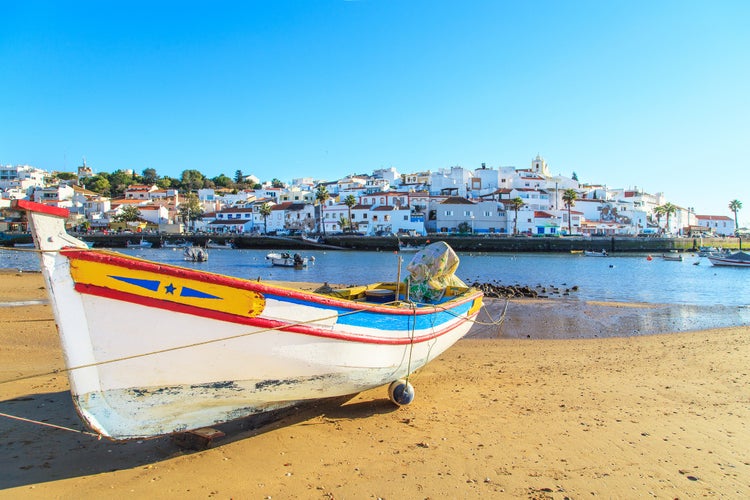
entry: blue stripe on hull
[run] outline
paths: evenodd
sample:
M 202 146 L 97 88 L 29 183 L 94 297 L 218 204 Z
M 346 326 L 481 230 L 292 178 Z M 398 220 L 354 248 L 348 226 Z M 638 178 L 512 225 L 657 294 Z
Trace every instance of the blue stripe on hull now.
M 358 327 L 370 328 L 385 331 L 401 331 L 422 330 L 436 328 L 453 320 L 457 317 L 465 317 L 472 304 L 472 300 L 451 308 L 447 311 L 437 309 L 435 313 L 415 315 L 386 314 L 364 310 L 354 310 L 326 305 L 321 305 L 281 296 L 267 296 L 267 299 L 290 303 L 302 306 L 323 308 L 334 311 L 338 314 L 337 324 Z M 416 326 L 413 325 L 416 318 Z

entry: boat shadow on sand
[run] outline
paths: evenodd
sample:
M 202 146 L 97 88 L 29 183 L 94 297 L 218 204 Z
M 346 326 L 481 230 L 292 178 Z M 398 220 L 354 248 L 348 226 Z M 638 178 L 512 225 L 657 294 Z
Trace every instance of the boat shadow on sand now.
M 177 445 L 172 437 L 166 436 L 152 439 L 115 442 L 87 434 L 76 412 L 68 390 L 50 393 L 39 393 L 0 401 L 0 412 L 22 419 L 37 420 L 43 415 L 43 423 L 76 430 L 82 432 L 73 432 L 0 416 L 0 490 L 144 466 L 195 452 Z M 306 403 L 291 408 L 260 414 L 214 426 L 225 435 L 211 443 L 211 448 L 218 448 L 237 441 L 248 439 L 279 428 L 317 419 L 359 419 L 399 411 L 386 397 L 346 404 L 354 395 Z

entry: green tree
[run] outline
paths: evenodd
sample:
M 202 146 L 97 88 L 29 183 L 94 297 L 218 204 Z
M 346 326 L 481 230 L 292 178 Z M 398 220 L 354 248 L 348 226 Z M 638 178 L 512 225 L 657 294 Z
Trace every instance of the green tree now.
M 344 203 L 348 209 L 348 219 L 349 223 L 348 226 L 350 231 L 354 230 L 352 222 L 352 207 L 357 204 L 357 200 L 355 196 L 350 194 L 344 199 Z
M 578 198 L 578 193 L 573 189 L 567 189 L 563 192 L 562 199 L 567 209 L 568 215 L 568 234 L 571 235 L 572 233 L 572 228 L 571 209 L 575 204 L 575 202 Z
M 316 201 L 320 203 L 320 224 L 322 227 L 322 231 L 325 236 L 324 210 L 325 205 L 326 201 L 331 197 L 325 185 L 321 184 L 316 189 L 315 197 Z
M 460 234 L 466 234 L 471 233 L 471 225 L 469 222 L 463 221 L 462 222 L 458 224 L 457 229 Z
M 201 204 L 196 194 L 192 193 L 188 193 L 183 197 L 183 201 L 179 204 L 178 211 L 179 215 L 186 226 L 190 227 L 190 223 L 201 218 L 204 212 Z
M 60 180 L 63 181 L 75 180 L 78 180 L 78 177 L 76 173 L 68 172 L 59 172 L 54 175 Z
M 115 222 L 137 222 L 140 218 L 140 213 L 138 207 L 134 205 L 127 205 L 123 207 L 121 212 L 114 217 Z
M 235 182 L 231 178 L 227 176 L 222 173 L 218 176 L 213 178 L 212 180 L 217 187 L 232 189 L 235 187 Z
M 142 171 L 142 183 L 149 185 L 155 185 L 158 180 L 158 176 L 156 170 L 153 168 L 147 168 Z
M 517 234 L 517 225 L 518 213 L 519 209 L 523 207 L 525 204 L 522 198 L 518 197 L 514 197 L 516 198 L 511 199 L 509 204 L 510 208 L 514 210 L 515 214 L 513 230 L 513 235 Z
M 109 174 L 110 190 L 111 197 L 122 197 L 126 189 L 135 182 L 131 173 L 119 169 Z
M 572 175 L 572 180 L 577 181 L 579 180 L 576 172 L 573 172 Z
M 285 187 L 283 182 L 280 180 L 276 178 L 273 178 L 271 182 L 273 188 L 281 188 Z
M 742 207 L 742 202 L 736 199 L 730 202 L 728 208 L 734 213 L 735 225 L 735 230 L 736 232 L 739 228 L 738 219 L 738 211 L 743 208 Z
M 242 170 L 236 170 L 234 178 L 234 181 L 239 184 L 244 182 L 244 176 Z
M 171 189 L 173 188 L 178 189 L 180 185 L 180 180 L 172 178 L 168 176 L 163 176 L 158 179 L 156 185 L 161 189 Z
M 180 188 L 187 192 L 190 191 L 194 191 L 203 187 L 204 181 L 204 177 L 202 173 L 197 170 L 184 170 L 181 175 Z
M 260 206 L 259 211 L 260 215 L 263 217 L 264 223 L 264 234 L 267 234 L 267 219 L 271 214 L 272 213 L 271 206 L 269 203 L 264 203 Z
M 110 196 L 110 182 L 106 175 L 98 174 L 86 180 L 85 187 L 90 190 L 105 196 Z

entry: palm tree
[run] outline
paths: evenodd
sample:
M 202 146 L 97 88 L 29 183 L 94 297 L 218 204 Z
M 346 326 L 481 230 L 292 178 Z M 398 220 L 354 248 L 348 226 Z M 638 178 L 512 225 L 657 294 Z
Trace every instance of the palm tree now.
M 325 226 L 323 214 L 325 203 L 330 197 L 330 196 L 325 185 L 321 184 L 317 188 L 315 196 L 316 201 L 320 202 L 320 224 L 322 228 L 323 235 L 325 235 Z
M 264 234 L 267 234 L 267 217 L 271 215 L 271 206 L 267 203 L 263 203 L 260 208 L 259 211 L 260 215 L 263 217 L 264 223 Z
M 668 201 L 663 207 L 663 212 L 666 217 L 666 226 L 667 232 L 671 233 L 670 228 L 670 216 L 677 212 L 677 207 Z
M 657 222 L 657 226 L 660 227 L 660 221 L 661 217 L 665 214 L 664 207 L 665 206 L 657 206 L 653 208 L 653 213 L 656 217 Z
M 519 197 L 514 197 L 516 198 L 511 199 L 509 205 L 514 210 L 515 214 L 514 224 L 513 231 L 513 235 L 517 234 L 517 226 L 518 210 L 525 205 L 523 199 Z
M 732 200 L 729 204 L 729 209 L 734 212 L 735 226 L 735 231 L 739 230 L 738 217 L 738 211 L 743 208 L 742 207 L 742 202 L 738 200 L 734 199 L 736 200 Z
M 352 231 L 353 229 L 352 219 L 352 215 L 351 210 L 353 206 L 357 204 L 357 200 L 354 196 L 350 194 L 345 198 L 344 202 L 347 207 L 348 207 L 349 225 L 349 230 Z
M 575 202 L 578 198 L 578 193 L 573 189 L 566 189 L 562 195 L 562 199 L 564 203 L 567 208 L 568 216 L 568 234 L 571 235 L 572 233 L 572 228 L 571 209 L 575 204 Z

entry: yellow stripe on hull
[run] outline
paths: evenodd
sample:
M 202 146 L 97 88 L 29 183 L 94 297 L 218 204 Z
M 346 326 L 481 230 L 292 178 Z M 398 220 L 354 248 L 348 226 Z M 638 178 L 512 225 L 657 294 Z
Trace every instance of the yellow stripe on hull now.
M 71 258 L 70 262 L 71 274 L 76 284 L 90 285 L 147 298 L 222 312 L 241 316 L 252 317 L 260 315 L 265 307 L 265 299 L 263 295 L 253 291 L 235 288 L 226 285 L 171 276 L 145 270 L 131 269 L 109 264 Z

